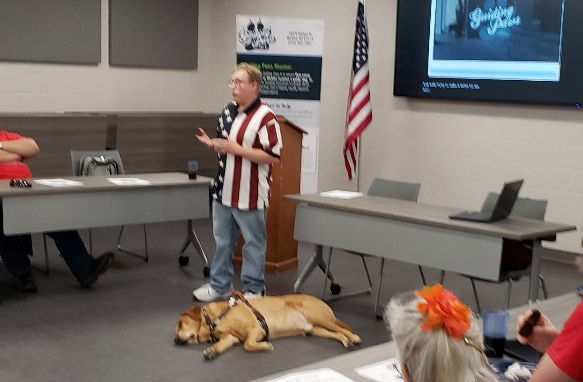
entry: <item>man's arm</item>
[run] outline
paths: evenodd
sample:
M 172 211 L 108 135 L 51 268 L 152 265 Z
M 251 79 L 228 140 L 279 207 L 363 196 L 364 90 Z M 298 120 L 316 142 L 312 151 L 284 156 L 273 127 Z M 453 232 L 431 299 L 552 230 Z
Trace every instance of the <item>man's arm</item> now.
M 240 145 L 235 141 L 230 139 L 224 139 L 216 138 L 211 140 L 212 142 L 212 148 L 220 154 L 229 153 L 243 157 L 255 163 L 262 164 L 275 164 L 279 162 L 279 158 L 268 153 L 261 149 L 255 148 L 247 148 Z
M 38 146 L 34 139 L 30 138 L 24 138 L 20 139 L 5 141 L 1 141 L 2 149 L 0 149 L 0 160 L 5 162 L 12 160 L 23 160 L 34 156 L 38 154 L 39 150 Z

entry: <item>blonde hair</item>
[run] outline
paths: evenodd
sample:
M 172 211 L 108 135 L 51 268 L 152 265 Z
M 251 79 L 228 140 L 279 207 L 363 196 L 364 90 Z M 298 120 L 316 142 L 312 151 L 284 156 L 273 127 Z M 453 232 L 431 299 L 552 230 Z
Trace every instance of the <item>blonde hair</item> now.
M 260 70 L 255 66 L 245 62 L 242 62 L 237 65 L 236 66 L 233 71 L 234 72 L 238 70 L 242 70 L 246 72 L 249 76 L 251 82 L 256 82 L 260 88 L 262 81 L 262 74 Z
M 417 302 L 424 301 L 410 292 L 391 299 L 385 311 L 385 317 L 387 325 L 391 332 L 397 348 L 400 364 L 406 366 L 411 382 L 497 382 L 496 378 L 485 361 L 484 354 L 474 347 L 465 342 L 463 338 L 459 340 L 449 336 L 446 330 L 438 329 L 426 332 L 421 330 L 422 316 L 416 306 Z M 471 314 L 471 327 L 464 335 L 470 343 L 480 346 L 483 338 L 480 324 L 476 316 Z

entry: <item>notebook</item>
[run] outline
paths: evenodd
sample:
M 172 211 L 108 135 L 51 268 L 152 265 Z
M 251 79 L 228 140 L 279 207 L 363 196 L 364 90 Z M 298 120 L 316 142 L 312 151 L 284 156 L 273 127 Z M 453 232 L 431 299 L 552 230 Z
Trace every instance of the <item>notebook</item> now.
M 456 220 L 461 220 L 487 223 L 502 220 L 508 217 L 516 201 L 518 194 L 523 183 L 523 179 L 521 179 L 504 183 L 502 190 L 495 203 L 492 209 L 477 211 L 466 211 L 450 215 L 449 218 Z

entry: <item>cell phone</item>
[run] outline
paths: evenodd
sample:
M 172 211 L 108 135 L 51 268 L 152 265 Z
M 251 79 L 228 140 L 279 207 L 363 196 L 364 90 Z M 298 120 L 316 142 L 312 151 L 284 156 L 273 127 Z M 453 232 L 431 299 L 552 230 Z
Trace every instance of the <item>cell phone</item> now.
M 532 334 L 533 328 L 538 322 L 540 318 L 541 314 L 537 309 L 533 309 L 530 315 L 519 330 L 519 334 L 524 337 L 528 337 Z

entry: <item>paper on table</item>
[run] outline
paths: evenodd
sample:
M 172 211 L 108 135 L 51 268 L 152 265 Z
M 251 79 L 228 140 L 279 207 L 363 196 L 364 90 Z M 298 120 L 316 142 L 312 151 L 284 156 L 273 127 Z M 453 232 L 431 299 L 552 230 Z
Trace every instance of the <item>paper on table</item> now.
M 143 179 L 137 178 L 108 178 L 108 181 L 116 185 L 125 185 L 150 185 L 151 183 L 152 182 Z
M 360 367 L 355 369 L 356 373 L 366 378 L 370 379 L 374 381 L 383 382 L 403 382 L 403 378 L 399 372 L 395 369 L 394 364 L 399 370 L 400 368 L 399 362 L 396 358 L 392 358 L 372 364 Z
M 57 178 L 53 179 L 37 179 L 33 180 L 33 182 L 39 184 L 48 186 L 53 187 L 70 187 L 83 186 L 83 182 L 65 179 L 60 178 Z
M 349 199 L 353 198 L 360 197 L 364 194 L 360 192 L 345 191 L 341 190 L 331 190 L 333 191 L 328 191 L 319 193 L 319 195 L 326 197 L 336 198 L 343 199 Z
M 341 374 L 334 370 L 327 368 L 322 368 L 301 372 L 291 373 L 278 378 L 270 379 L 264 382 L 354 382 L 353 380 Z

